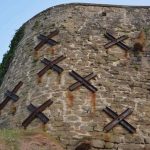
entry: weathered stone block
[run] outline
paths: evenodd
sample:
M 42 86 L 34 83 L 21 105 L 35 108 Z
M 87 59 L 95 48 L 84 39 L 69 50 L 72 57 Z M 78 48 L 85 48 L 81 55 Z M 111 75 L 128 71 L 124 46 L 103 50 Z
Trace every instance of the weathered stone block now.
M 46 130 L 48 132 L 59 140 L 64 145 L 65 149 L 74 150 L 74 144 L 81 142 L 85 137 L 89 137 L 93 145 L 93 149 L 101 149 L 140 150 L 144 148 L 149 149 L 149 139 L 150 109 L 150 92 L 149 88 L 150 78 L 149 60 L 144 55 L 149 48 L 150 22 L 150 7 L 135 7 L 111 6 L 87 4 L 68 4 L 62 5 L 45 10 L 25 23 L 25 33 L 23 38 L 16 49 L 14 58 L 5 76 L 3 83 L 0 88 L 0 97 L 1 103 L 4 98 L 4 92 L 9 89 L 11 90 L 18 81 L 22 80 L 25 86 L 17 93 L 20 98 L 15 105 L 17 109 L 14 116 L 9 114 L 12 105 L 11 101 L 1 112 L 0 123 L 0 128 L 11 127 L 9 128 L 21 127 L 21 123 L 29 114 L 26 106 L 32 103 L 36 106 L 40 105 L 50 98 L 54 101 L 53 105 L 47 108 L 43 112 L 49 119 Z M 145 31 L 147 38 L 143 52 L 139 52 L 140 60 L 136 59 L 132 50 L 128 50 L 127 57 L 125 51 L 116 44 L 109 49 L 105 49 L 104 45 L 110 41 L 103 35 L 108 31 L 116 38 L 125 35 L 130 37 L 122 42 L 132 48 L 134 44 L 134 40 L 142 29 Z M 108 116 L 102 111 L 107 105 L 119 114 L 128 107 L 132 107 L 134 111 L 126 120 L 138 129 L 135 134 L 131 134 L 120 125 L 115 126 L 110 132 L 106 133 L 103 130 L 104 126 L 113 119 Z M 73 91 L 69 92 L 68 87 L 77 81 L 69 75 L 70 70 L 74 70 L 84 77 L 93 72 L 98 76 L 94 79 L 88 81 L 99 90 L 94 95 L 83 85 Z M 60 75 L 51 69 L 47 71 L 42 78 L 37 80 L 37 74 L 44 66 L 39 60 L 45 58 L 52 60 L 61 55 L 65 55 L 66 59 L 56 64 L 64 69 L 63 73 Z M 52 38 L 60 43 L 55 46 L 51 46 L 47 44 L 40 48 L 38 53 L 35 57 L 34 51 L 34 47 L 40 42 L 37 37 L 40 33 L 46 35 L 57 28 L 60 30 L 59 34 Z M 38 127 L 41 128 L 41 121 L 37 118 L 27 127 L 30 129 Z M 35 26 L 36 22 L 39 22 L 38 27 Z M 41 83 L 36 82 L 41 80 Z
M 104 148 L 105 142 L 97 139 L 93 140 L 92 141 L 92 146 L 96 148 Z

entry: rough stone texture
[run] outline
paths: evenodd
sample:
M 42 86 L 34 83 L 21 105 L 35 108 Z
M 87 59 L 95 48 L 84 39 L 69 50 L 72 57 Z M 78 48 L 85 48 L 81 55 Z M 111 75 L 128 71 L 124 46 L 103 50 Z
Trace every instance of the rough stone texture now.
M 92 142 L 92 146 L 95 148 L 104 148 L 105 141 L 104 143 L 103 141 L 96 139 L 98 140 L 93 140 Z
M 120 150 L 139 149 L 149 149 L 150 127 L 150 56 L 145 56 L 146 51 L 149 51 L 150 41 L 150 12 L 150 7 L 121 7 L 86 4 L 71 4 L 69 5 L 63 5 L 48 9 L 42 12 L 25 23 L 25 35 L 23 39 L 20 43 L 16 51 L 15 56 L 4 79 L 4 81 L 0 89 L 0 98 L 2 102 L 4 98 L 4 93 L 7 89 L 11 89 L 21 80 L 24 84 L 17 94 L 20 98 L 18 102 L 14 104 L 17 109 L 15 115 L 11 115 L 11 102 L 1 111 L 0 128 L 21 128 L 21 122 L 30 114 L 26 108 L 31 102 L 36 106 L 40 105 L 50 98 L 55 102 L 43 112 L 51 119 L 44 129 L 63 144 L 66 150 L 73 150 L 77 144 L 87 139 L 88 141 L 97 140 L 96 145 L 91 149 L 116 149 Z M 133 57 L 133 52 L 129 52 L 129 57 L 125 58 L 124 50 L 115 45 L 107 51 L 104 46 L 108 41 L 104 36 L 105 31 L 108 30 L 116 37 L 124 35 L 128 35 L 129 39 L 125 40 L 126 44 L 132 47 L 134 39 L 143 28 L 147 36 L 145 52 L 140 53 L 141 61 L 137 62 L 135 57 Z M 101 110 L 109 105 L 115 111 L 119 113 L 123 112 L 128 107 L 133 108 L 134 112 L 126 120 L 137 128 L 137 132 L 132 135 L 119 125 L 114 128 L 109 133 L 105 133 L 102 128 L 112 119 Z M 92 72 L 97 74 L 96 80 L 91 80 L 92 84 L 97 87 L 96 98 L 96 106 L 94 106 L 94 96 L 86 88 L 82 87 L 73 92 L 68 93 L 68 87 L 76 81 L 67 73 L 73 69 L 84 76 Z M 65 70 L 60 77 L 52 71 L 44 75 L 40 84 L 37 83 L 37 77 L 36 73 L 41 70 L 44 66 L 40 61 L 44 57 L 52 59 L 62 55 L 66 55 L 66 59 L 58 64 Z M 34 48 L 40 41 L 36 37 L 41 33 L 47 35 L 56 28 L 59 28 L 60 34 L 54 38 L 61 43 L 54 47 L 54 55 L 49 45 L 45 45 L 41 48 L 38 61 L 35 61 Z M 41 122 L 36 118 L 27 128 L 41 128 Z M 73 94 L 73 105 L 69 108 L 70 100 L 68 94 Z M 97 147 L 100 142 L 103 147 Z

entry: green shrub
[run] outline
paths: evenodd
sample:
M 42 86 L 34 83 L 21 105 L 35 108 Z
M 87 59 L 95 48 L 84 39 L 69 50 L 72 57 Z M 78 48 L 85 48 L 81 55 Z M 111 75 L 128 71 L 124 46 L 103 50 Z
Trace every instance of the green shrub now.
M 12 40 L 11 41 L 10 45 L 9 46 L 9 50 L 5 53 L 7 54 L 4 54 L 2 62 L 0 65 L 0 85 L 2 84 L 3 80 L 4 77 L 9 67 L 10 63 L 11 63 L 15 53 L 15 51 L 19 43 L 22 39 L 24 35 L 24 31 L 25 27 L 24 25 L 20 27 L 16 32 Z

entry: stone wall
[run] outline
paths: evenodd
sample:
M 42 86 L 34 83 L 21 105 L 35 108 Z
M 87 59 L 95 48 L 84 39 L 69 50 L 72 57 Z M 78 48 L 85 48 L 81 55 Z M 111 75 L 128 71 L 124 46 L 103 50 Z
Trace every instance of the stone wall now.
M 0 89 L 0 97 L 1 103 L 4 99 L 4 94 L 7 89 L 11 90 L 19 81 L 23 81 L 23 85 L 17 93 L 20 98 L 18 102 L 13 104 L 11 100 L 1 112 L 0 123 L 0 128 L 22 128 L 21 124 L 26 117 L 30 114 L 26 107 L 31 103 L 38 107 L 50 98 L 54 101 L 53 105 L 48 108 L 43 112 L 50 120 L 43 129 L 63 144 L 66 150 L 73 150 L 81 142 L 87 141 L 91 143 L 93 150 L 100 149 L 123 150 L 150 150 L 150 59 L 148 54 L 150 43 L 150 7 L 129 7 L 100 5 L 84 4 L 70 4 L 66 5 L 62 5 L 52 8 L 46 10 L 37 15 L 25 23 L 25 34 L 16 51 L 15 56 L 4 79 L 3 83 Z M 106 50 L 103 46 L 109 41 L 104 36 L 105 31 L 109 31 L 116 37 L 124 35 L 129 35 L 128 39 L 124 41 L 129 47 L 133 47 L 134 40 L 141 30 L 145 31 L 147 37 L 145 51 L 139 54 L 141 60 L 137 62 L 137 57 L 135 57 L 132 51 L 129 51 L 127 57 L 125 57 L 125 51 L 116 45 Z M 120 125 L 115 126 L 108 134 L 103 129 L 112 119 L 102 111 L 107 106 L 119 114 L 123 112 L 126 108 L 132 108 L 134 111 L 126 120 L 136 128 L 136 133 L 131 134 Z M 74 70 L 84 77 L 93 71 L 98 76 L 90 81 L 98 90 L 94 95 L 89 90 L 82 86 L 73 92 L 69 92 L 68 87 L 76 81 L 69 75 L 70 70 Z M 67 58 L 58 64 L 64 69 L 63 73 L 59 75 L 53 71 L 49 71 L 43 76 L 41 84 L 37 80 L 37 73 L 45 66 L 39 61 L 44 57 L 51 60 L 56 58 L 61 55 L 65 55 Z M 53 38 L 60 43 L 53 47 L 53 48 L 46 44 L 39 50 L 39 55 L 35 59 L 34 48 L 40 41 L 36 38 L 40 33 L 47 35 L 57 27 L 60 31 L 59 35 Z M 43 128 L 41 121 L 36 118 L 26 129 L 37 128 Z M 16 112 L 12 115 L 13 108 L 16 108 Z

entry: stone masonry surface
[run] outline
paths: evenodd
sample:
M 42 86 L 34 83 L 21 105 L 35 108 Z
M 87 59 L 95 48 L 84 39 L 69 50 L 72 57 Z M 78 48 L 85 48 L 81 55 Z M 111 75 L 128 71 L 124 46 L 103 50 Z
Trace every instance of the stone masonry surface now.
M 150 54 L 146 53 L 150 51 L 150 7 L 130 7 L 84 4 L 67 4 L 48 9 L 37 15 L 25 23 L 25 34 L 16 51 L 15 56 L 6 74 L 2 85 L 0 88 L 0 97 L 1 103 L 4 99 L 4 94 L 7 89 L 11 90 L 20 81 L 25 82 L 16 94 L 21 98 L 15 103 L 9 102 L 1 112 L 0 121 L 0 128 L 20 128 L 23 121 L 30 113 L 26 107 L 31 103 L 35 106 L 39 106 L 50 98 L 55 102 L 43 112 L 50 120 L 45 126 L 45 130 L 62 144 L 66 150 L 74 150 L 77 145 L 81 142 L 87 141 L 91 142 L 92 150 L 99 150 L 103 149 L 112 150 L 150 150 Z M 119 37 L 123 35 L 129 35 L 128 39 L 124 41 L 129 47 L 133 47 L 134 40 L 141 30 L 144 30 L 147 37 L 144 52 L 139 54 L 141 61 L 136 61 L 132 51 L 129 51 L 129 56 L 125 58 L 125 51 L 116 45 L 106 50 L 103 46 L 110 41 L 103 36 L 106 31 L 111 32 L 115 37 Z M 119 114 L 129 107 L 133 109 L 133 112 L 126 120 L 136 128 L 136 133 L 131 134 L 120 125 L 115 126 L 111 131 L 107 133 L 102 128 L 112 120 L 109 116 L 102 111 L 106 106 L 110 107 Z M 93 71 L 98 76 L 90 81 L 98 90 L 94 95 L 89 90 L 82 86 L 74 91 L 69 93 L 68 87 L 76 81 L 69 75 L 70 70 L 74 70 L 84 77 Z M 63 73 L 60 75 L 53 71 L 48 71 L 42 78 L 41 84 L 37 82 L 37 73 L 45 66 L 39 61 L 44 58 L 51 60 L 56 58 L 61 55 L 65 55 L 66 59 L 57 64 L 64 69 Z M 47 43 L 39 50 L 38 60 L 35 59 L 34 52 L 34 47 L 40 42 L 36 37 L 40 34 L 47 35 L 57 28 L 61 31 L 54 39 L 60 43 L 51 48 Z M 27 128 L 41 128 L 41 120 L 35 119 Z M 14 115 L 11 114 L 12 107 L 16 107 L 16 111 Z

